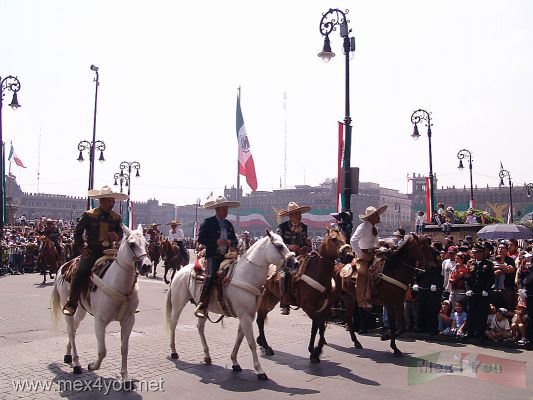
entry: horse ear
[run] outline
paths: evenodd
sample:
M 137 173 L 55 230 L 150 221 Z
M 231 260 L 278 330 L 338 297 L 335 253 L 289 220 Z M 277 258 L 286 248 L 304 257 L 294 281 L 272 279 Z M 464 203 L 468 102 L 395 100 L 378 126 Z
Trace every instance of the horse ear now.
M 269 237 L 271 239 L 273 238 L 271 230 L 270 231 L 267 227 L 266 229 L 266 233 Z
M 132 232 L 131 231 L 126 225 L 122 224 L 122 229 L 125 234 L 128 235 Z
M 142 224 L 138 224 L 137 229 L 135 229 L 141 233 L 141 234 L 143 233 L 143 229 Z

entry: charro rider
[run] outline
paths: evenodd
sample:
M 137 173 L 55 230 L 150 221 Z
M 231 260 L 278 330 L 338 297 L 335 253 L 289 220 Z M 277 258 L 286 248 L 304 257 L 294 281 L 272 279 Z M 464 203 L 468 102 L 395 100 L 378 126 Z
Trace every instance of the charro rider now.
M 307 225 L 301 222 L 302 214 L 311 210 L 311 206 L 300 206 L 294 202 L 290 202 L 286 210 L 281 211 L 279 214 L 280 217 L 288 216 L 289 220 L 280 224 L 275 232 L 280 235 L 287 246 L 289 250 L 297 254 L 304 253 L 311 249 L 311 240 L 308 238 Z M 281 294 L 280 298 L 281 314 L 288 315 L 290 311 L 287 297 L 287 293 L 289 281 L 289 271 L 285 270 L 280 283 Z
M 183 230 L 177 226 L 182 224 L 179 221 L 173 220 L 166 225 L 171 225 L 167 238 L 171 243 L 174 241 L 179 248 L 180 254 L 183 260 L 188 260 L 188 253 L 186 249 L 184 244 L 185 236 Z
M 43 232 L 43 235 L 52 241 L 56 249 L 58 257 L 62 256 L 61 255 L 61 234 L 58 227 L 55 225 L 55 221 L 49 218 L 46 221 L 46 225 Z
M 232 223 L 226 219 L 229 208 L 236 208 L 240 207 L 240 202 L 234 201 L 227 201 L 225 197 L 220 196 L 215 200 L 207 201 L 203 207 L 207 209 L 215 209 L 216 215 L 205 219 L 199 229 L 198 242 L 206 247 L 206 260 L 205 267 L 207 275 L 203 286 L 199 302 L 194 312 L 195 316 L 202 318 L 206 316 L 209 300 L 211 287 L 215 281 L 219 267 L 230 247 L 237 247 L 238 241 Z
M 103 186 L 101 190 L 94 189 L 88 190 L 88 196 L 99 200 L 99 207 L 84 212 L 78 222 L 74 232 L 74 241 L 75 251 L 81 255 L 78 267 L 72 280 L 69 298 L 63 309 L 63 313 L 69 316 L 73 316 L 76 310 L 83 286 L 89 278 L 94 262 L 99 258 L 103 256 L 103 250 L 113 248 L 113 241 L 118 241 L 122 238 L 123 234 L 120 215 L 112 210 L 116 200 L 122 201 L 128 199 L 127 195 L 120 193 L 116 193 L 108 186 Z M 84 232 L 86 235 L 86 242 L 84 239 Z
M 378 235 L 378 231 L 375 225 L 380 222 L 380 215 L 387 209 L 387 205 L 383 205 L 378 208 L 371 206 L 367 207 L 364 214 L 360 214 L 359 217 L 363 222 L 356 229 L 350 240 L 350 244 L 357 257 L 356 262 L 357 274 L 356 295 L 356 299 L 359 307 L 365 309 L 371 308 L 371 296 L 370 287 L 371 283 L 368 277 L 368 270 L 374 258 L 374 250 L 379 246 Z
M 153 242 L 154 241 L 158 242 L 159 241 L 161 237 L 161 233 L 157 227 L 161 224 L 152 223 L 149 227 L 146 233 L 149 237 L 149 242 Z

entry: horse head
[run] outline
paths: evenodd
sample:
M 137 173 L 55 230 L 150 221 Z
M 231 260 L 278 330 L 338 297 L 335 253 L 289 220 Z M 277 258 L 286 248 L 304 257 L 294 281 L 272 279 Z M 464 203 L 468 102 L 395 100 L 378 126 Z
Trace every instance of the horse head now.
M 346 247 L 346 240 L 343 233 L 337 228 L 333 228 L 331 229 L 326 229 L 326 233 L 322 242 L 319 249 L 319 253 L 323 258 L 330 259 L 336 259 L 340 257 L 343 252 L 347 253 L 351 246 Z
M 137 272 L 141 275 L 145 275 L 150 271 L 152 266 L 147 250 L 148 244 L 143 235 L 142 229 L 140 230 L 131 230 L 124 225 L 123 228 L 124 236 L 118 252 L 117 259 L 118 261 L 135 266 Z
M 256 242 L 256 244 L 263 242 L 266 244 L 266 259 L 269 264 L 273 264 L 279 267 L 286 263 L 288 268 L 294 268 L 297 262 L 296 257 L 294 253 L 289 251 L 288 247 L 285 244 L 280 236 L 273 232 L 268 229 L 266 231 L 266 237 L 262 240 Z M 255 243 L 254 245 L 247 251 L 251 251 L 255 247 Z
M 417 267 L 423 269 L 434 268 L 437 264 L 436 256 L 428 237 L 424 236 L 419 237 L 417 234 L 412 233 L 398 249 L 398 253 L 402 252 L 406 254 L 412 264 L 416 264 Z

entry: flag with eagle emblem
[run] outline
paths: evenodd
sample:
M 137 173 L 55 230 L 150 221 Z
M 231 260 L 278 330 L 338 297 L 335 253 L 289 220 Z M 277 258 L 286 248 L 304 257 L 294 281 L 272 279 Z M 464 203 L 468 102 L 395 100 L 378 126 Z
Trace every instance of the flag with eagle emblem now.
M 247 134 L 245 127 L 240 104 L 240 87 L 237 98 L 236 123 L 236 127 L 239 151 L 238 157 L 239 159 L 239 173 L 246 177 L 246 181 L 253 192 L 257 190 L 257 181 L 254 163 Z

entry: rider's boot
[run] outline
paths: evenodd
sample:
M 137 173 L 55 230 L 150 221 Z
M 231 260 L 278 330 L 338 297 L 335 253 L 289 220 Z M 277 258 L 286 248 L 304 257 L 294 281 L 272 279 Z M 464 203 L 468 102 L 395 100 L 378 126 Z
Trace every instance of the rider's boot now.
M 211 281 L 208 277 L 204 283 L 201 294 L 199 302 L 194 312 L 194 315 L 199 318 L 205 318 L 206 316 L 210 298 L 210 293 Z
M 73 284 L 71 286 L 71 292 L 67 301 L 64 307 L 63 308 L 63 314 L 67 316 L 72 316 L 75 314 L 78 304 L 81 293 L 81 285 L 77 285 Z
M 281 315 L 289 315 L 290 313 L 290 305 L 289 307 L 288 302 L 286 299 L 286 294 L 288 290 L 288 285 L 289 273 L 287 270 L 283 272 L 283 275 L 280 282 L 280 299 Z

